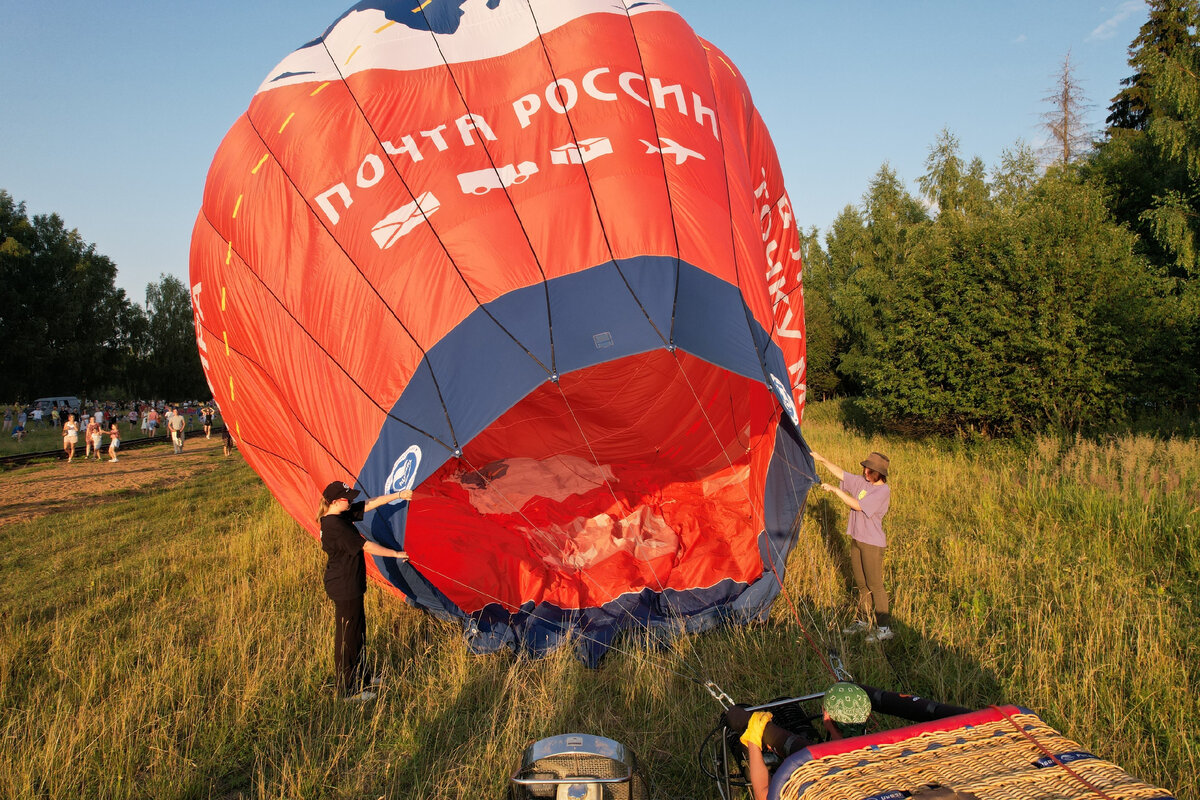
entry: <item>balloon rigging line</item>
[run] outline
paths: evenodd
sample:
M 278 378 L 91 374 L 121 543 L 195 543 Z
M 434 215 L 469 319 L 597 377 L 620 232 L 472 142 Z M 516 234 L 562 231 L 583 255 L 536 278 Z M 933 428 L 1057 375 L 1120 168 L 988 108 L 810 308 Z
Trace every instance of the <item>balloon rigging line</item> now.
M 425 349 L 391 307 L 364 273 L 320 215 L 313 209 L 307 198 L 297 185 L 288 171 L 275 155 L 247 111 L 245 115 L 246 120 L 276 164 L 280 166 L 280 171 L 298 197 L 302 200 L 309 209 L 312 216 L 320 222 L 322 228 L 352 266 L 366 285 L 405 333 L 422 354 L 422 359 L 428 368 L 446 419 L 449 431 L 454 444 L 452 451 L 460 449 L 448 411 L 445 404 L 437 378 L 428 359 L 428 354 Z M 256 272 L 246 260 L 239 253 L 239 258 L 247 267 L 251 267 L 250 272 L 258 277 Z M 324 347 L 300 324 L 301 329 L 326 352 Z M 294 319 L 296 319 L 281 301 L 280 306 Z M 259 279 L 273 296 L 275 295 L 260 277 Z M 219 233 L 219 229 L 209 220 L 210 225 Z M 444 446 L 442 442 L 434 437 L 430 437 Z M 372 399 L 377 406 L 384 410 L 377 402 Z
M 487 490 L 498 496 L 535 531 L 542 537 L 546 544 L 557 550 L 562 563 L 567 564 L 567 554 L 564 546 L 559 544 L 549 532 L 544 530 L 525 515 L 521 508 L 517 507 L 504 492 L 493 487 L 491 480 L 477 467 L 469 460 L 464 449 L 463 455 L 458 456 L 458 460 L 464 463 L 471 469 L 473 473 L 481 477 Z
M 798 626 L 818 657 L 833 674 L 837 676 L 825 655 L 813 640 L 809 632 L 800 619 L 799 614 L 780 576 L 775 561 L 774 545 L 769 534 L 764 534 L 770 570 L 790 606 L 791 606 Z M 788 476 L 792 489 L 793 500 L 798 504 L 799 494 L 795 487 L 791 472 L 795 471 L 785 448 L 783 456 L 788 466 Z M 693 394 L 719 445 L 720 438 L 706 412 L 700 404 L 698 396 L 693 388 Z M 799 512 L 789 531 L 789 539 L 798 535 L 798 527 L 801 516 Z M 744 485 L 742 487 L 752 508 L 756 508 Z M 685 380 L 691 388 L 691 383 L 684 372 Z M 726 453 L 731 469 L 733 464 Z M 678 367 L 683 371 L 682 363 Z M 782 419 L 778 424 L 785 424 Z
M 727 155 L 725 151 L 725 141 L 723 131 L 721 116 L 719 112 L 720 104 L 715 102 L 717 95 L 716 87 L 710 69 L 709 74 L 710 86 L 714 100 L 714 107 L 719 110 L 713 114 L 717 127 L 722 156 L 721 161 L 724 178 L 728 217 L 730 221 L 730 244 L 734 262 L 734 274 L 739 291 L 739 296 L 744 297 L 744 292 L 741 280 L 741 270 L 739 266 L 740 260 L 737 254 L 737 238 L 733 220 L 732 205 L 732 196 L 730 190 L 730 182 L 727 163 Z M 742 305 L 747 324 L 747 330 L 750 335 L 755 351 L 759 358 L 760 367 L 763 372 L 764 382 L 769 383 L 769 372 L 765 358 L 765 353 L 759 349 L 758 343 L 753 331 L 754 322 L 749 308 L 743 299 Z M 707 413 L 700 404 L 698 396 L 696 396 L 697 404 L 701 408 L 705 418 L 719 443 L 720 439 Z M 774 558 L 771 557 L 771 569 L 782 591 L 786 594 L 786 590 L 774 564 Z M 796 618 L 799 625 L 807 638 L 809 634 L 801 622 L 797 613 Z M 767 535 L 768 554 L 770 554 L 773 547 L 770 541 L 771 536 Z M 792 467 L 785 452 L 784 456 L 789 465 L 789 481 Z M 793 484 L 793 500 L 799 499 Z M 775 330 L 774 314 L 772 314 L 772 331 Z M 819 656 L 824 660 L 824 655 L 814 646 L 814 650 L 817 650 Z M 692 386 L 689 378 L 688 380 L 688 386 Z M 751 508 L 755 507 L 751 499 Z M 628 18 L 628 9 L 625 10 Z M 787 602 L 791 603 L 790 596 Z M 682 363 L 679 367 L 682 371 Z M 631 27 L 633 21 L 630 19 Z
M 474 288 L 462 272 L 457 263 L 451 255 L 448 248 L 419 202 L 417 208 L 430 232 L 441 249 L 447 260 L 478 307 L 492 322 L 549 375 L 553 375 L 553 369 L 546 366 L 537 356 L 503 325 L 481 301 Z M 348 94 L 376 142 L 383 148 L 383 142 L 373 123 L 362 106 L 337 62 L 330 52 L 327 41 L 322 41 L 322 45 Z M 389 157 L 386 162 L 391 166 L 392 170 L 411 199 L 415 202 L 416 196 L 393 159 Z M 449 412 L 442 400 L 443 408 L 449 419 Z M 443 399 L 439 388 L 439 399 Z M 456 449 L 461 449 L 458 445 L 456 437 Z M 542 267 L 538 264 L 539 272 Z M 484 149 L 486 154 L 486 145 Z
M 553 318 L 548 281 L 543 266 L 523 221 L 505 183 L 501 178 L 500 188 L 509 204 L 511 210 L 525 240 L 538 271 L 541 276 L 546 304 L 547 325 L 549 338 L 551 357 L 550 374 L 557 377 L 558 371 L 556 361 L 556 349 L 554 345 L 553 326 Z M 469 116 L 474 116 L 450 64 L 443 51 L 440 43 L 426 12 L 423 6 L 419 9 L 429 29 L 431 38 L 441 58 L 452 83 L 465 111 Z M 487 145 L 485 137 L 480 135 L 480 144 L 486 157 L 493 170 L 500 177 L 498 168 Z M 368 120 L 368 124 L 374 133 L 374 127 Z
M 676 254 L 674 290 L 672 301 L 671 327 L 668 333 L 670 345 L 674 346 L 674 332 L 679 293 L 681 264 L 679 239 L 671 190 L 671 185 L 667 173 L 666 157 L 662 150 L 656 116 L 653 105 L 648 104 L 651 121 L 654 130 L 655 140 L 660 145 L 658 153 L 664 182 L 664 188 L 666 193 Z M 622 0 L 626 18 L 637 55 L 643 83 L 649 85 L 645 62 L 627 4 Z
M 782 555 L 773 551 L 774 547 L 768 538 L 767 551 L 772 571 L 783 595 L 792 611 L 798 626 L 811 648 L 834 678 L 839 680 L 839 676 L 825 653 L 829 648 L 818 647 L 812 635 L 800 619 L 797 605 L 793 600 L 775 565 L 776 557 Z M 795 485 L 794 473 L 798 471 L 791 462 L 790 456 L 785 446 L 782 454 L 786 464 L 788 481 L 791 487 L 793 500 L 799 504 L 799 492 Z M 798 538 L 802 518 L 803 508 L 797 514 L 789 533 L 789 538 L 794 539 Z M 810 621 L 816 629 L 816 621 L 813 617 L 810 610 L 806 608 Z M 803 442 L 802 433 L 798 441 Z
M 599 206 L 588 170 L 581 160 L 581 165 L 596 214 L 598 223 L 612 262 L 614 266 L 630 294 L 649 323 L 664 344 L 669 350 L 674 351 L 674 346 L 662 334 L 632 287 L 617 261 L 611 245 L 607 230 L 599 210 Z M 547 46 L 534 12 L 531 3 L 527 0 L 526 5 L 529 12 L 539 39 L 551 78 L 557 83 L 558 77 L 554 70 Z M 430 27 L 431 36 L 446 66 L 452 81 L 467 112 L 472 113 L 469 106 L 451 67 L 443 52 L 439 41 Z M 593 460 L 599 468 L 600 465 L 594 451 L 583 430 L 568 399 L 559 385 L 559 390 L 574 420 L 582 438 L 592 455 Z M 501 186 L 510 204 L 529 245 L 531 251 L 541 271 L 541 265 L 524 225 L 521 221 L 513 200 L 506 187 Z M 571 133 L 573 141 L 577 141 L 577 136 L 569 113 L 563 113 Z M 678 239 L 676 235 L 676 281 L 675 292 L 677 297 L 679 280 Z M 486 144 L 481 137 L 481 143 L 489 161 L 495 170 L 495 163 Z M 612 488 L 611 484 L 606 477 L 605 483 L 618 506 L 622 505 Z M 665 592 L 661 580 L 652 566 L 650 566 L 651 573 L 659 584 L 660 592 Z M 556 359 L 553 347 L 553 340 L 552 336 L 553 322 L 551 317 L 550 323 L 552 350 L 552 359 Z M 657 125 L 651 108 L 651 119 L 657 132 Z M 546 284 L 547 302 L 549 311 L 549 296 L 548 281 Z M 660 152 L 660 159 L 664 166 L 664 180 L 665 178 L 665 161 Z M 672 212 L 672 229 L 675 227 L 673 210 Z M 670 608 L 670 601 L 666 599 L 666 594 L 662 595 Z M 672 327 L 674 324 L 674 308 L 673 306 L 672 319 Z M 636 47 L 636 37 L 634 33 L 633 37 Z M 545 275 L 543 271 L 543 278 L 545 282 Z M 639 60 L 641 59 L 639 47 Z M 633 32 L 631 22 L 631 34 Z M 667 190 L 669 196 L 669 184 Z M 429 19 L 426 17 L 427 25 Z M 626 12 L 628 17 L 628 8 Z
M 622 281 L 644 316 L 658 337 L 668 349 L 673 348 L 673 343 L 664 336 L 633 289 L 616 258 L 603 217 L 600 211 L 599 204 L 587 165 L 581 156 L 580 164 L 600 229 L 609 257 Z M 554 68 L 544 36 L 538 24 L 531 0 L 526 0 L 526 6 L 529 11 L 548 68 L 556 90 L 559 83 L 559 77 Z M 569 111 L 564 110 L 563 115 L 571 135 L 572 142 L 578 142 L 578 137 Z M 678 239 L 676 235 L 676 262 L 675 291 L 678 292 L 679 267 L 679 256 Z M 657 135 L 657 126 L 651 108 L 651 119 Z M 674 218 L 672 210 L 672 227 L 674 230 Z M 668 206 L 670 209 L 669 188 L 668 190 Z M 672 318 L 674 321 L 674 308 Z M 634 39 L 636 47 L 636 35 Z
M 677 354 L 673 357 L 677 367 L 692 395 L 696 405 L 703 417 L 729 467 L 732 469 L 736 468 L 727 451 L 727 445 L 722 439 L 707 411 L 700 399 L 698 393 Z M 755 503 L 745 485 L 739 483 L 751 510 L 755 512 L 762 511 Z
M 607 649 L 613 650 L 629 658 L 635 659 L 642 658 L 650 665 L 688 681 L 704 687 L 706 682 L 698 675 L 689 676 L 665 665 L 665 659 L 656 659 L 647 652 L 640 654 L 622 648 L 610 642 L 605 642 L 587 634 L 581 627 L 571 628 L 571 635 L 579 637 Z M 426 571 L 437 575 L 466 589 L 477 592 L 503 607 L 507 607 L 504 601 L 493 595 L 474 588 L 451 576 L 429 567 L 421 567 Z M 518 612 L 556 628 L 562 628 L 561 624 L 555 620 L 539 615 L 535 608 L 528 611 L 518 608 Z M 648 634 L 652 631 L 647 624 L 644 631 Z M 626 613 L 632 615 L 626 607 Z
M 561 384 L 556 384 L 560 394 L 577 428 L 584 443 L 597 467 L 601 467 L 599 460 Z M 682 622 L 684 616 L 673 608 L 666 588 L 650 560 L 645 563 L 658 586 L 659 594 L 667 606 L 668 610 L 680 619 L 682 625 L 686 626 L 686 622 Z M 701 669 L 701 674 L 707 674 L 707 668 L 694 642 L 688 639 L 689 643 Z M 614 491 L 610 482 L 606 478 L 605 483 L 617 507 L 622 507 L 622 503 Z M 692 588 L 685 588 L 683 592 L 697 599 Z
M 530 352 L 528 348 L 523 345 L 518 339 L 501 324 L 495 318 L 488 309 L 484 307 L 475 293 L 470 284 L 462 273 L 454 259 L 450 256 L 445 244 L 433 229 L 432 223 L 430 224 L 431 232 L 439 243 L 451 264 L 468 290 L 476 301 L 478 307 L 485 312 L 490 319 L 502 330 L 536 362 L 545 369 L 545 365 L 541 363 L 539 359 Z M 333 57 L 329 52 L 327 43 L 323 42 L 323 46 L 325 47 L 327 53 L 330 57 L 331 61 L 338 72 L 344 85 L 346 85 L 347 90 L 362 115 L 364 120 L 378 141 L 379 137 L 361 105 L 350 89 L 349 85 Z M 642 303 L 633 290 L 620 267 L 616 262 L 614 254 L 612 253 L 611 244 L 609 246 L 610 256 L 613 256 L 613 262 L 618 272 L 621 276 L 631 294 L 642 310 L 648 321 L 658 334 L 661 340 L 663 338 L 661 331 L 658 330 Z M 700 409 L 705 418 L 717 441 L 718 445 L 720 445 L 721 441 L 720 437 L 708 416 L 707 411 L 700 402 L 695 390 L 682 367 L 682 365 L 676 357 L 676 362 L 684 376 L 685 380 L 691 389 L 697 405 Z M 379 298 L 381 302 L 391 310 L 388 305 L 378 293 L 378 292 L 362 272 L 355 262 L 349 256 L 342 245 L 328 228 L 322 220 L 322 224 L 326 231 L 337 245 L 343 250 L 350 262 Z M 673 209 L 672 210 L 672 227 L 676 237 L 676 284 L 675 288 L 676 292 L 676 297 L 673 302 L 672 319 L 672 332 L 673 330 L 675 317 L 675 313 L 678 297 L 679 280 L 678 275 L 680 259 L 678 253 L 678 238 L 677 231 L 675 231 L 675 223 Z M 731 238 L 731 243 L 735 245 L 734 250 L 734 266 L 735 276 L 737 280 L 739 291 L 742 290 L 740 276 L 740 271 L 737 266 L 738 262 L 736 251 L 736 237 L 735 237 L 731 217 L 731 224 L 730 228 Z M 429 367 L 432 375 L 432 367 L 428 361 L 428 355 L 425 351 L 408 330 L 401 320 L 397 317 L 393 310 L 392 314 L 417 346 L 422 351 L 424 359 Z M 546 292 L 547 302 L 547 313 L 549 314 L 550 310 L 549 305 L 549 297 L 548 282 L 545 277 L 545 275 L 540 263 L 537 259 L 536 251 L 533 255 L 539 270 L 542 273 L 544 288 Z M 402 175 L 400 175 L 399 170 L 394 161 L 389 158 L 389 163 L 391 163 L 394 170 L 411 197 L 412 197 L 412 193 Z M 759 356 L 760 364 L 764 372 L 764 379 L 766 376 L 766 365 L 763 359 L 763 353 L 759 350 L 757 341 L 754 341 L 755 349 Z M 599 218 L 599 215 L 598 203 L 595 196 L 594 189 L 591 184 L 590 175 L 587 181 L 589 189 L 592 195 L 594 205 Z M 727 205 L 731 214 L 731 199 L 729 191 L 729 179 L 726 167 L 726 187 Z M 465 98 L 463 97 L 461 89 L 453 75 L 453 71 L 450 70 L 451 79 L 454 81 L 456 89 L 459 93 L 461 99 L 463 100 L 464 106 L 466 106 Z M 752 330 L 751 316 L 748 308 L 743 301 L 743 309 L 746 316 L 748 327 Z M 574 411 L 571 407 L 569 402 L 564 392 L 563 398 L 567 405 L 567 407 L 573 418 L 575 418 L 576 425 L 579 426 L 579 422 L 575 415 Z M 449 413 L 444 401 L 442 399 L 443 410 L 447 417 L 447 421 L 451 428 L 452 437 L 453 435 L 453 428 L 452 423 L 449 418 Z M 286 170 L 281 170 L 296 191 L 303 196 Z M 539 29 L 538 34 L 541 41 L 544 52 L 545 52 L 548 64 L 549 64 L 549 56 L 544 40 Z M 249 116 L 247 113 L 247 118 L 250 122 L 252 128 L 265 145 L 266 143 L 261 134 L 254 125 L 252 120 L 249 120 Z M 552 321 L 550 327 L 552 362 L 552 368 L 554 364 L 553 360 L 554 356 L 553 340 Z M 608 241 L 607 232 L 601 218 L 599 221 L 607 245 Z M 516 210 L 511 197 L 506 189 L 505 191 L 506 197 L 513 208 L 514 214 L 516 214 Z M 487 150 L 486 144 L 484 144 L 483 148 L 489 159 L 492 163 L 493 169 L 495 169 L 495 164 L 491 157 L 491 154 Z M 524 226 L 520 221 L 519 215 L 517 215 L 518 224 L 521 225 L 523 233 L 525 233 L 527 242 L 529 241 L 528 234 L 525 230 Z M 591 452 L 591 444 L 587 440 L 586 435 L 582 433 L 582 428 L 580 428 L 581 435 L 583 435 L 584 442 Z M 743 485 L 743 492 L 746 492 L 747 500 L 751 503 L 751 508 L 755 507 L 753 501 Z M 606 478 L 605 482 L 614 498 L 619 503 L 619 501 Z M 664 169 L 664 179 L 666 174 L 665 165 L 665 160 L 660 152 L 660 161 L 662 161 Z M 651 571 L 655 578 L 659 583 L 661 589 L 661 580 L 659 580 L 657 575 L 651 566 Z M 425 214 L 424 210 L 420 208 L 418 203 L 418 209 L 428 223 L 428 218 Z M 668 203 L 670 203 L 670 193 L 669 182 L 667 182 Z M 656 119 L 655 121 L 653 111 L 651 108 L 651 117 L 654 122 L 655 128 L 657 130 Z M 567 121 L 572 130 L 572 134 L 574 135 L 574 130 L 568 115 Z M 402 420 L 396 419 L 409 427 L 413 427 L 414 430 L 419 430 Z M 725 453 L 723 448 L 722 452 L 725 454 L 727 461 L 730 461 L 730 466 L 732 466 L 732 462 L 729 458 L 727 453 Z M 716 114 L 714 117 L 717 121 L 718 126 L 721 124 Z M 673 344 L 669 344 L 668 348 L 673 351 L 674 349 Z M 441 400 L 440 386 L 438 388 L 439 399 Z M 529 6 L 530 13 L 533 14 L 532 6 Z M 636 37 L 635 35 L 634 38 L 635 47 L 637 46 Z M 587 174 L 586 166 L 584 167 L 585 177 Z M 531 253 L 533 250 L 532 243 L 530 242 Z M 434 378 L 435 386 L 437 386 L 436 376 Z M 593 458 L 595 461 L 595 454 L 593 450 L 592 453 Z M 722 153 L 724 153 L 724 146 L 722 142 Z M 455 437 L 456 448 L 457 450 L 457 437 Z M 441 51 L 440 44 L 438 44 L 439 53 Z M 639 59 L 641 58 L 640 47 L 639 49 Z M 723 156 L 722 161 L 723 167 L 725 167 Z M 628 10 L 626 7 L 626 14 L 628 19 Z M 364 391 L 361 386 L 359 388 L 366 394 L 365 389 Z M 435 436 L 430 438 L 438 441 Z M 449 71 L 449 65 L 447 61 L 446 65 Z M 553 73 L 553 68 L 550 64 L 552 75 Z M 436 36 L 434 36 L 435 44 L 437 41 Z M 321 346 L 314 338 L 314 342 Z M 626 609 L 632 618 L 633 615 Z M 392 416 L 389 412 L 387 416 L 391 417 Z M 536 18 L 535 17 L 534 22 L 536 27 Z M 445 61 L 445 57 L 443 53 L 443 61 Z M 631 27 L 632 29 L 632 20 L 630 20 Z M 714 98 L 715 96 L 715 85 L 714 87 Z M 439 444 L 446 445 L 439 441 Z M 643 63 L 643 73 L 644 71 L 644 61 Z M 305 197 L 305 202 L 307 205 L 307 200 Z M 664 344 L 666 344 L 666 340 L 664 338 Z M 778 576 L 776 573 L 776 578 L 778 581 Z M 470 113 L 469 107 L 467 112 Z M 322 346 L 321 350 L 325 350 Z M 270 151 L 269 146 L 267 151 Z M 309 206 L 311 212 L 311 206 Z M 212 224 L 210 220 L 209 224 Z M 562 391 L 560 386 L 560 392 Z
M 230 351 L 236 354 L 260 372 L 265 380 L 269 382 L 279 396 L 283 395 L 282 389 L 271 374 L 260 364 L 256 360 L 240 350 L 235 346 L 231 346 Z M 334 453 L 329 450 L 321 440 L 314 436 L 308 426 L 301 424 L 300 427 L 308 436 L 316 444 L 340 467 L 348 474 L 354 474 Z M 306 472 L 308 470 L 301 467 L 288 459 L 284 458 L 261 446 L 253 445 L 264 452 L 274 455 Z M 201 322 L 200 324 L 203 329 L 215 336 L 215 332 Z M 369 395 L 359 386 L 360 390 L 370 399 Z M 239 436 L 239 441 L 243 440 Z
M 552 535 L 542 529 L 528 518 L 521 509 L 516 506 L 506 494 L 493 486 L 491 481 L 470 462 L 465 455 L 459 458 L 466 463 L 477 474 L 483 479 L 486 487 L 502 499 L 515 513 L 519 515 L 535 530 L 542 535 L 545 541 L 553 547 L 557 548 L 561 561 L 564 565 L 568 563 L 568 557 L 564 546 L 558 544 Z M 464 582 L 445 575 L 435 570 L 424 568 L 420 569 L 440 575 L 476 593 L 494 600 L 507 609 L 507 605 L 493 595 L 479 588 L 469 585 Z M 647 620 L 642 619 L 635 615 L 624 604 L 616 603 L 630 620 L 643 629 L 648 635 L 652 631 Z M 585 580 L 590 582 L 600 593 L 606 591 L 586 570 L 576 569 L 576 573 Z M 670 609 L 670 601 L 666 599 L 666 592 L 653 567 L 647 560 L 646 564 L 659 586 L 659 591 Z M 541 620 L 560 628 L 559 624 L 549 620 Z M 703 663 L 697 658 L 699 666 L 703 669 Z M 602 645 L 598 640 L 590 639 Z M 564 533 L 564 540 L 568 539 Z M 681 629 L 686 631 L 686 626 Z M 704 675 L 701 671 L 698 675 Z M 682 615 L 678 616 L 682 619 Z
M 346 377 L 369 401 L 388 417 L 400 423 L 446 448 L 450 453 L 457 448 L 444 443 L 439 437 L 427 432 L 397 416 L 374 399 L 370 393 L 343 367 L 341 363 L 304 325 L 236 249 L 232 247 L 231 251 L 247 268 L 247 272 L 255 278 L 266 292 L 295 324 L 299 329 Z M 278 386 L 265 368 L 235 346 L 229 348 L 254 365 L 279 389 Z M 202 208 L 201 215 L 216 234 L 220 235 L 220 231 Z M 202 327 L 216 337 L 216 332 L 201 321 Z

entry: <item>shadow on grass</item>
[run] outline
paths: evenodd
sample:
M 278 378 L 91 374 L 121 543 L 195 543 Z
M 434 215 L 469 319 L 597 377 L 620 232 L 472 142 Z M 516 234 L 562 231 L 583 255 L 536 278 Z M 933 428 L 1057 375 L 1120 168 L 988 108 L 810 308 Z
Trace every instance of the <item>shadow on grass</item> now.
M 834 501 L 828 496 L 820 496 L 816 500 L 811 509 L 806 512 L 816 521 L 827 553 L 848 588 L 853 586 L 853 578 L 845 533 L 839 519 L 840 501 Z

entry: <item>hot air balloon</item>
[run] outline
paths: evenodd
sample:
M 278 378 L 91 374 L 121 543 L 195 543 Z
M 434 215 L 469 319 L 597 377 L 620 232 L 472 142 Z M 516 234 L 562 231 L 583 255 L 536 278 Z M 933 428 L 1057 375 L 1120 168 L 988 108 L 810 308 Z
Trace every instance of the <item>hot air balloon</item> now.
M 409 564 L 375 558 L 375 576 L 423 610 L 462 622 L 470 646 L 484 652 L 507 646 L 538 654 L 570 638 L 594 661 L 621 630 L 702 629 L 721 622 L 762 619 L 777 593 L 814 467 L 798 430 L 804 401 L 804 332 L 798 235 L 773 145 L 738 68 L 664 3 L 623 0 L 361 2 L 271 71 L 214 155 L 189 256 L 197 341 L 210 386 L 247 459 L 282 505 L 314 536 L 313 510 L 320 491 L 330 480 L 345 480 L 373 496 L 411 487 L 415 498 L 380 508 L 366 519 L 369 538 L 411 554 Z

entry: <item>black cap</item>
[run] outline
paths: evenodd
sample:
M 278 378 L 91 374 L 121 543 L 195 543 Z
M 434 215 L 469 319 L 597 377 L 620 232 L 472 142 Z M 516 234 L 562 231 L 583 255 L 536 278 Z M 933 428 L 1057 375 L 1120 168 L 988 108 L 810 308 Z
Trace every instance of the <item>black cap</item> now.
M 330 504 L 339 499 L 353 500 L 360 492 L 342 481 L 333 481 L 324 490 L 322 494 L 324 501 Z

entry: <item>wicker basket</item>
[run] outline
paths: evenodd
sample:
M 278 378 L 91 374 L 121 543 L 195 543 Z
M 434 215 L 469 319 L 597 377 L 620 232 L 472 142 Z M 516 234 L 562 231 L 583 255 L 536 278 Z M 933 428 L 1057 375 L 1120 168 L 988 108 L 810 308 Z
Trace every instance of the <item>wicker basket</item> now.
M 1120 768 L 1093 755 L 1043 722 L 1036 714 L 1014 707 L 1006 707 L 822 745 L 792 756 L 777 771 L 771 786 L 771 798 L 815 800 L 899 799 L 940 786 L 988 800 L 1053 800 L 1111 798 L 1115 800 L 1154 800 L 1171 797 L 1170 793 L 1132 778 Z

